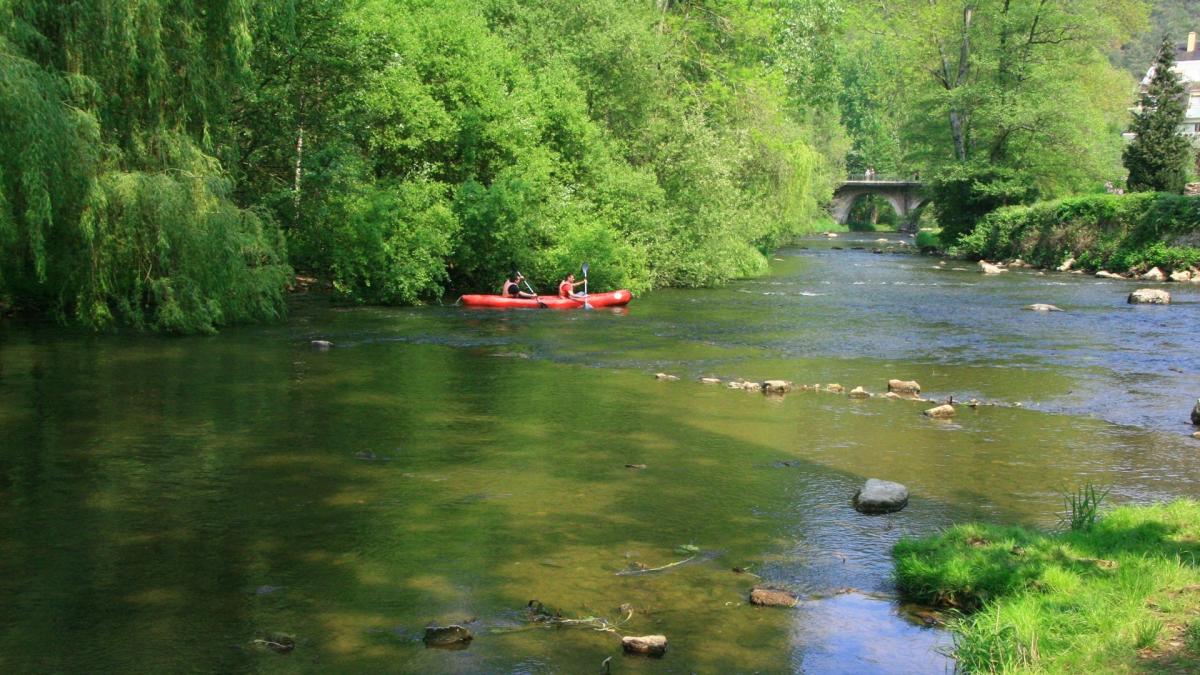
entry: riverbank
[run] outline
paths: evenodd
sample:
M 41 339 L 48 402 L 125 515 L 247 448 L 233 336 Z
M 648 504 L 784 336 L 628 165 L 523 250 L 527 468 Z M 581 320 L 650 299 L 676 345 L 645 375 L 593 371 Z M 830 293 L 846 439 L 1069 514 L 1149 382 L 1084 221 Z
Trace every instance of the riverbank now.
M 1003 260 L 1019 259 L 1040 267 L 1057 269 L 1071 259 L 1073 268 L 1094 271 L 1107 271 L 1135 277 L 1158 267 L 1168 279 L 1173 271 L 1196 274 L 1200 258 L 1200 198 L 1158 193 L 1141 193 L 1128 195 L 1090 195 L 997 210 L 982 219 L 975 229 L 950 248 L 951 254 L 972 259 Z
M 956 526 L 937 536 L 901 540 L 894 549 L 897 588 L 915 601 L 956 609 L 966 614 L 953 624 L 960 667 L 969 672 L 1196 672 L 1200 667 L 1200 507 L 1200 501 L 1178 500 L 1166 505 L 1121 507 L 1106 513 L 1089 529 L 1055 534 L 1030 529 L 972 523 Z

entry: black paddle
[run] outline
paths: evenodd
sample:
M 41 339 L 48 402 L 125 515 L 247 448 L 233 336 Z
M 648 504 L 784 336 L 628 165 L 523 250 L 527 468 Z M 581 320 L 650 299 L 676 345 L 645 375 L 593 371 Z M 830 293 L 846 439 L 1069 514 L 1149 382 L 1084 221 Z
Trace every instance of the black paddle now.
M 535 300 L 538 304 L 539 308 L 547 308 L 546 304 L 541 300 L 537 293 L 533 290 L 528 281 L 529 280 L 522 278 L 528 291 L 533 295 Z

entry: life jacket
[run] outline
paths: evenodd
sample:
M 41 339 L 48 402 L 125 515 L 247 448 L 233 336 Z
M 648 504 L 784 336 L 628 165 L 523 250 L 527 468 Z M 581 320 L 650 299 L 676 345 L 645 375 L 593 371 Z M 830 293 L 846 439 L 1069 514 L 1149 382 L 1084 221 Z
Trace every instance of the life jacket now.
M 514 281 L 509 280 L 505 283 L 503 291 L 504 296 L 509 297 L 517 297 L 519 294 L 519 285 Z
M 568 281 L 564 281 L 560 283 L 559 290 L 559 296 L 563 298 L 570 298 L 573 290 L 573 285 Z

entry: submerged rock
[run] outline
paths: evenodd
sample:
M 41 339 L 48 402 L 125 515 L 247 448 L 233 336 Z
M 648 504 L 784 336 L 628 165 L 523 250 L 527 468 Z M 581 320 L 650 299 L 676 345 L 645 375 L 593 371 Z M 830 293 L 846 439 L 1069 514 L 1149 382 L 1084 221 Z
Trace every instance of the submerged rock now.
M 475 636 L 465 627 L 455 624 L 446 626 L 431 626 L 426 628 L 423 639 L 427 647 L 465 647 Z
M 626 636 L 622 638 L 622 646 L 625 652 L 630 653 L 654 656 L 660 656 L 666 653 L 667 645 L 667 638 L 662 635 L 650 635 L 646 636 Z
M 1130 304 L 1160 304 L 1165 305 L 1171 303 L 1171 296 L 1169 292 L 1158 289 L 1137 289 L 1128 296 L 1127 302 Z
M 314 350 L 321 351 L 326 351 L 333 347 L 333 343 L 329 341 L 323 340 L 311 340 L 310 345 Z
M 926 410 L 922 413 L 926 416 L 935 419 L 944 419 L 952 417 L 956 414 L 955 408 L 949 404 L 944 404 Z
M 826 392 L 839 394 L 844 392 L 843 386 L 837 383 L 831 383 L 826 385 L 825 390 Z
M 894 392 L 900 394 L 920 394 L 921 388 L 917 381 L 906 381 L 895 379 L 888 380 L 887 388 L 889 392 Z
M 704 384 L 720 384 L 721 380 L 719 378 L 705 377 L 700 378 L 700 382 Z
M 862 513 L 877 514 L 896 512 L 904 508 L 907 504 L 909 496 L 907 488 L 903 484 L 871 478 L 867 480 L 863 486 L 855 495 L 853 500 L 854 508 Z
M 981 271 L 985 274 L 989 274 L 989 275 L 1007 272 L 1008 270 L 997 265 L 982 260 L 978 263 Z
M 1041 312 L 1060 312 L 1064 310 L 1052 304 L 1036 303 L 1027 306 L 1023 309 Z
M 789 608 L 794 607 L 798 604 L 799 600 L 795 594 L 784 590 L 761 587 L 756 587 L 751 590 L 749 598 L 750 603 L 757 606 L 780 607 L 785 607 Z
M 793 384 L 791 381 L 779 380 L 767 380 L 761 383 L 762 388 L 765 393 L 787 393 L 793 390 Z
M 848 393 L 848 396 L 852 398 L 870 398 L 871 394 L 865 390 L 862 386 L 857 386 Z
M 678 376 L 668 374 L 659 372 L 655 374 L 655 378 L 662 381 L 675 381 L 679 379 Z

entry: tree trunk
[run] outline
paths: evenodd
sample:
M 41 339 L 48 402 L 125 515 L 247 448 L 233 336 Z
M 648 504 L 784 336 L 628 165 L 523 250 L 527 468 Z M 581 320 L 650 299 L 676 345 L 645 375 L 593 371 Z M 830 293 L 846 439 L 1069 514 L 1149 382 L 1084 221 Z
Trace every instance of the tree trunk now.
M 300 209 L 303 145 L 304 129 L 302 125 L 299 128 L 297 137 L 295 154 L 294 185 L 294 193 L 293 198 L 296 222 L 299 222 Z

